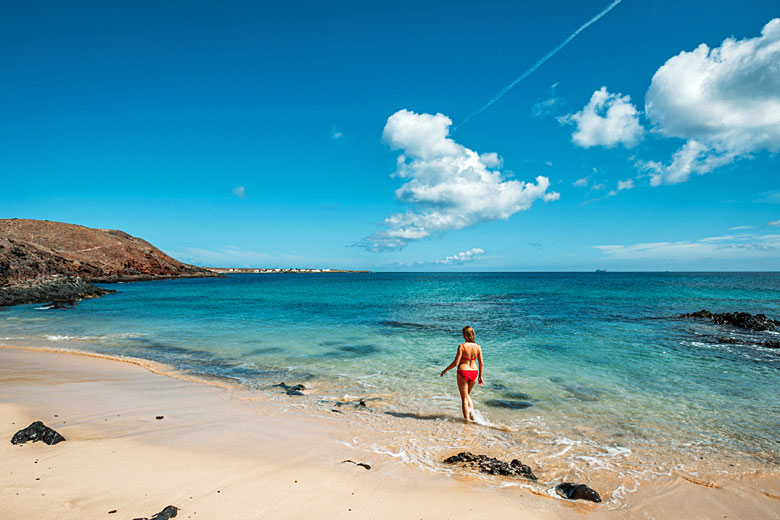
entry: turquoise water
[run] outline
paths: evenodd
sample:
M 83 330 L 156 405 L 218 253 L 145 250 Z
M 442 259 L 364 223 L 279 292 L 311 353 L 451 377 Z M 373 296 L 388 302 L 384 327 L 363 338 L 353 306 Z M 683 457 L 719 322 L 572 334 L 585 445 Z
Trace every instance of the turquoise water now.
M 282 381 L 307 384 L 311 389 L 303 400 L 313 413 L 328 413 L 335 400 L 367 399 L 369 410 L 347 414 L 374 433 L 356 441 L 380 451 L 402 453 L 405 459 L 434 469 L 440 454 L 464 445 L 493 453 L 519 453 L 551 478 L 570 474 L 601 483 L 619 495 L 638 480 L 680 469 L 699 475 L 779 466 L 780 454 L 780 351 L 759 346 L 765 339 L 780 339 L 780 334 L 748 332 L 672 316 L 704 308 L 719 312 L 737 310 L 780 317 L 780 273 L 494 273 L 422 274 L 376 273 L 372 274 L 236 275 L 221 279 L 198 279 L 107 285 L 119 292 L 63 310 L 46 310 L 34 305 L 0 309 L 0 341 L 10 344 L 27 342 L 157 360 L 194 373 L 233 378 L 286 404 L 290 399 L 271 385 Z M 439 373 L 453 358 L 463 325 L 472 324 L 486 359 L 485 385 L 473 393 L 484 427 L 465 434 L 460 422 L 454 375 L 439 379 Z M 742 345 L 721 343 L 723 336 L 741 339 Z

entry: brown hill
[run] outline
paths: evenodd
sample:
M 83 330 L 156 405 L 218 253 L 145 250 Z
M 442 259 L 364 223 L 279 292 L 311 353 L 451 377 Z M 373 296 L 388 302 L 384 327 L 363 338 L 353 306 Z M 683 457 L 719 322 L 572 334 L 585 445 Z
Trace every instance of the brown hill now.
M 41 293 L 40 281 L 44 286 L 68 284 L 81 288 L 77 297 L 87 297 L 89 282 L 139 281 L 164 278 L 207 277 L 220 276 L 208 270 L 177 261 L 147 242 L 117 230 L 93 229 L 82 226 L 57 222 L 22 219 L 0 219 L 0 291 L 5 291 L 6 299 L 0 293 L 0 305 L 17 303 L 20 287 L 37 287 L 37 292 Z M 38 294 L 25 303 L 50 300 Z M 11 286 L 16 286 L 13 299 L 8 296 Z

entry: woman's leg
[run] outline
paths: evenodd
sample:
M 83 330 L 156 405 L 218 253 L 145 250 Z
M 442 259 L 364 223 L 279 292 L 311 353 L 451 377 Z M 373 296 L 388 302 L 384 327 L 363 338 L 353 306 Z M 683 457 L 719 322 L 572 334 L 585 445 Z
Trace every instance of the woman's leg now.
M 467 388 L 468 392 L 467 394 L 468 402 L 470 409 L 470 419 L 474 421 L 474 405 L 470 395 L 473 389 L 476 384 L 476 380 L 474 381 L 468 381 L 467 384 Z
M 464 379 L 458 373 L 457 378 L 458 389 L 460 393 L 462 404 L 462 410 L 464 419 L 468 422 L 470 419 L 470 400 L 469 393 L 468 382 Z

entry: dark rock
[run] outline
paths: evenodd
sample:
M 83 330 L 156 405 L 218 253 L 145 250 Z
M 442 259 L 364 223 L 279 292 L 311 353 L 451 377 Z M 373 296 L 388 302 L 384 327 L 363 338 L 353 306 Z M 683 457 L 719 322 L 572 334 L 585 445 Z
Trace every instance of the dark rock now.
M 507 398 L 512 399 L 526 400 L 531 398 L 531 396 L 525 393 L 521 392 L 504 392 L 502 395 Z
M 689 313 L 678 315 L 682 318 L 686 318 L 707 319 L 719 325 L 730 325 L 749 330 L 756 331 L 773 331 L 780 327 L 780 321 L 769 318 L 763 314 L 757 314 L 753 315 L 747 312 L 715 313 L 706 310 L 702 310 L 693 313 Z
M 483 402 L 488 406 L 501 408 L 516 409 L 523 409 L 531 407 L 532 405 L 531 403 L 524 401 L 520 401 L 504 399 L 489 399 Z
M 136 518 L 133 520 L 168 520 L 177 516 L 178 510 L 180 509 L 174 506 L 170 505 L 164 508 L 161 512 L 155 514 L 151 517 Z
M 40 421 L 35 421 L 28 427 L 15 433 L 10 441 L 14 445 L 30 441 L 35 442 L 41 441 L 49 445 L 53 445 L 66 440 L 63 436 L 54 430 L 46 426 Z
M 717 337 L 716 340 L 718 343 L 725 344 L 738 344 L 742 342 L 739 339 L 735 338 L 725 337 Z
M 352 463 L 358 466 L 363 467 L 367 470 L 370 470 L 371 468 L 372 467 L 368 464 L 364 463 L 360 463 L 350 460 L 345 460 L 341 462 L 344 463 Z
M 522 464 L 519 460 L 514 459 L 509 463 L 484 455 L 475 455 L 469 452 L 462 452 L 443 460 L 447 464 L 462 463 L 468 466 L 475 467 L 484 473 L 495 475 L 519 477 L 523 477 L 534 481 L 538 480 L 529 466 Z
M 599 503 L 602 502 L 600 495 L 594 490 L 583 484 L 576 484 L 565 482 L 557 485 L 555 488 L 556 492 L 562 497 L 571 500 L 575 500 L 579 499 L 588 500 Z
M 160 420 L 164 419 L 164 416 L 156 416 L 155 418 L 156 420 Z
M 49 276 L 42 276 L 33 280 L 23 280 L 4 285 L 0 279 L 0 306 L 48 302 L 45 306 L 49 309 L 69 309 L 81 299 L 92 298 L 116 292 L 117 291 L 100 288 L 79 277 L 60 275 L 51 275 Z
M 307 389 L 303 384 L 289 385 L 285 384 L 285 381 L 273 386 L 280 387 L 285 390 L 287 395 L 299 396 L 306 395 L 301 391 Z
M 763 342 L 762 346 L 763 346 L 767 348 L 780 349 L 780 341 L 776 340 L 768 340 Z
M 368 407 L 364 399 L 360 399 L 356 401 L 339 401 L 335 402 L 335 406 L 339 407 L 351 404 L 356 407 L 360 408 L 364 408 Z

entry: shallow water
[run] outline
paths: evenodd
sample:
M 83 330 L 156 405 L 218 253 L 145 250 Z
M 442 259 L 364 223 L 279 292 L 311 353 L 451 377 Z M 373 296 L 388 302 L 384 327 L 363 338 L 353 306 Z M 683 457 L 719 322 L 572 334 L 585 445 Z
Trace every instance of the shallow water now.
M 760 347 L 761 342 L 780 334 L 750 332 L 672 317 L 703 308 L 718 312 L 738 310 L 780 317 L 780 273 L 545 273 L 375 274 L 235 275 L 222 279 L 197 279 L 109 285 L 120 292 L 64 310 L 45 310 L 41 304 L 0 309 L 0 343 L 33 343 L 156 360 L 190 372 L 232 378 L 271 395 L 283 406 L 304 403 L 308 409 L 330 414 L 337 401 L 365 400 L 367 408 L 344 404 L 337 408 L 366 432 L 346 442 L 403 459 L 433 471 L 449 471 L 438 462 L 445 456 L 464 449 L 524 460 L 545 483 L 566 477 L 597 484 L 614 503 L 644 479 L 679 471 L 705 478 L 780 466 L 780 351 Z M 462 326 L 473 324 L 486 361 L 485 386 L 473 392 L 482 426 L 462 426 L 453 373 L 439 379 L 439 373 L 453 358 Z M 287 396 L 271 386 L 281 381 L 307 384 L 311 389 L 304 398 Z M 721 337 L 738 337 L 744 344 L 721 344 Z

